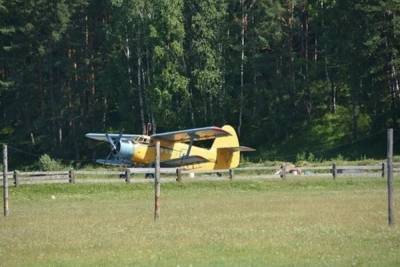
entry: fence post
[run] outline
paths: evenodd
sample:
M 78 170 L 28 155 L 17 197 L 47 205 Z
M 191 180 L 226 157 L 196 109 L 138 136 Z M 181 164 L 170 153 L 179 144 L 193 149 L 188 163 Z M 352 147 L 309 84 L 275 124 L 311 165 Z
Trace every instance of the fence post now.
M 391 128 L 387 130 L 387 179 L 388 201 L 388 223 L 391 227 L 394 223 L 393 203 L 394 199 L 393 194 L 393 168 L 392 164 L 393 152 L 393 129 Z
M 17 170 L 14 170 L 13 175 L 14 185 L 16 188 L 19 184 L 18 170 L 17 172 Z
M 130 179 L 131 173 L 129 168 L 127 168 L 125 172 L 125 179 L 126 183 L 130 183 L 132 181 Z
M 286 163 L 283 163 L 281 166 L 281 175 L 280 175 L 283 180 L 286 179 Z
M 229 169 L 229 179 L 232 180 L 233 178 L 233 170 L 231 169 Z
M 176 180 L 177 182 L 181 182 L 182 180 L 182 169 L 181 168 L 177 168 L 176 171 L 176 176 L 177 176 Z
M 5 144 L 3 144 L 3 201 L 4 207 L 3 205 L 4 211 L 4 216 L 8 216 L 9 212 L 9 207 L 8 202 L 9 198 L 8 189 L 8 157 L 7 159 L 8 154 L 7 149 L 7 145 Z
M 155 222 L 159 220 L 160 214 L 160 141 L 156 141 L 156 158 L 154 183 L 155 193 L 155 203 L 154 216 L 154 220 Z
M 381 177 L 384 178 L 385 176 L 385 162 L 382 162 L 381 173 Z
M 69 179 L 69 183 L 75 184 L 75 173 L 73 169 L 72 169 L 70 170 L 69 171 L 69 175 L 68 173 Z
M 336 178 L 337 174 L 337 170 L 336 163 L 333 163 L 332 166 L 332 174 L 334 181 Z

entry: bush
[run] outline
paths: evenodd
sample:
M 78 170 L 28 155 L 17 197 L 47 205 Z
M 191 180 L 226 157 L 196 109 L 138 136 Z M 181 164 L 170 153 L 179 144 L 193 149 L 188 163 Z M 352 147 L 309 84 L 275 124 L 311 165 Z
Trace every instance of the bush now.
M 38 166 L 39 164 L 39 169 L 45 171 L 56 171 L 61 170 L 63 169 L 63 165 L 58 161 L 51 158 L 49 155 L 45 154 L 39 158 Z
M 308 164 L 309 163 L 314 163 L 322 161 L 318 159 L 313 153 L 309 152 L 310 153 L 304 152 L 300 153 L 299 152 L 296 156 L 296 165 L 300 166 L 304 166 Z
M 341 162 L 347 160 L 342 156 L 344 155 L 339 154 L 334 158 L 331 160 Z

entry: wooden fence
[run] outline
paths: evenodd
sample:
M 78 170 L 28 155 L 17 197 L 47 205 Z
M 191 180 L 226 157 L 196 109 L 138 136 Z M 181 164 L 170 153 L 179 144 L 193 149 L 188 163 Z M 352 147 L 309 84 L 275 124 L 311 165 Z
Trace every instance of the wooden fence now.
M 280 178 L 284 179 L 288 177 L 330 177 L 334 179 L 341 176 L 385 177 L 387 174 L 387 167 L 385 162 L 380 164 L 359 166 L 336 166 L 336 164 L 321 166 L 313 166 L 299 167 L 302 171 L 302 175 L 296 176 L 288 172 L 283 171 L 279 174 L 273 174 L 281 169 L 281 166 L 261 166 L 241 167 L 233 170 L 211 171 L 198 174 L 202 175 L 210 175 L 217 173 L 220 177 L 222 173 L 228 173 L 229 180 L 235 177 L 245 177 L 249 179 L 256 178 Z M 25 172 L 19 171 L 7 172 L 8 181 L 16 186 L 23 184 L 48 183 L 69 183 L 74 184 L 78 180 L 81 182 L 89 181 L 93 183 L 99 182 L 108 179 L 95 179 L 100 178 L 108 177 L 110 181 L 117 181 L 117 178 L 121 178 L 129 184 L 132 180 L 140 180 L 141 174 L 154 174 L 154 168 L 129 168 L 124 171 L 111 171 L 106 170 L 82 171 L 77 170 L 40 172 Z M 178 168 L 161 168 L 160 173 L 171 175 L 176 175 L 177 181 L 181 181 L 184 174 L 190 174 L 191 170 L 182 170 Z M 393 163 L 393 172 L 400 173 L 400 163 Z M 87 177 L 93 178 L 90 181 Z M 4 178 L 0 177 L 1 182 Z
M 15 170 L 12 172 L 7 172 L 7 176 L 10 182 L 11 179 L 15 187 L 21 184 L 46 183 L 75 183 L 75 174 L 74 170 L 66 171 L 42 171 L 26 172 L 22 172 Z

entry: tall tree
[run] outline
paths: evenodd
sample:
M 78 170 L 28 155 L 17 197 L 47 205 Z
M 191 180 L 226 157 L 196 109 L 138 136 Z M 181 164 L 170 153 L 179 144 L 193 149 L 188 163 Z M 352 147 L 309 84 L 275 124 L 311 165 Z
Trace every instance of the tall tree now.
M 183 45 L 185 33 L 184 29 L 183 4 L 182 0 L 162 0 L 153 2 L 154 13 L 150 23 L 150 34 L 152 58 L 153 73 L 150 96 L 151 102 L 149 103 L 152 107 L 157 121 L 153 124 L 163 127 L 170 126 L 181 127 L 183 112 L 188 105 L 188 98 L 189 94 L 187 89 L 188 81 L 184 74 L 183 61 L 184 63 L 184 52 Z

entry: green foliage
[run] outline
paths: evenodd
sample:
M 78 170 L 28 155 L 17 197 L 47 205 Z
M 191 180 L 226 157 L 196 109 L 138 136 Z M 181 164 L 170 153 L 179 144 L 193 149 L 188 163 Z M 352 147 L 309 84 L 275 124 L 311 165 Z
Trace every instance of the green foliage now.
M 44 154 L 39 158 L 38 162 L 38 166 L 40 170 L 45 171 L 59 171 L 65 169 L 65 166 L 62 165 L 62 163 L 56 160 L 51 158 L 48 154 Z
M 351 129 L 352 117 L 351 110 L 345 107 L 338 106 L 335 113 L 327 113 L 317 120 L 314 120 L 309 135 L 314 139 L 313 141 L 319 144 L 329 145 L 333 145 L 339 143 L 345 137 L 351 134 Z
M 345 158 L 340 154 L 339 154 L 334 158 L 331 160 L 336 161 L 340 162 L 345 160 Z
M 0 135 L 3 135 L 8 136 L 14 133 L 15 131 L 15 129 L 11 127 L 5 127 L 0 130 Z
M 48 153 L 64 159 L 77 160 L 92 159 L 93 146 L 83 138 L 85 132 L 114 130 L 141 134 L 144 122 L 153 122 L 159 131 L 214 125 L 219 126 L 228 123 L 237 128 L 242 114 L 240 142 L 258 148 L 250 160 L 315 161 L 332 158 L 339 154 L 348 159 L 356 159 L 365 154 L 367 158 L 384 156 L 382 136 L 377 136 L 388 127 L 400 129 L 400 113 L 399 80 L 400 6 L 397 0 L 379 1 L 282 1 L 259 0 L 255 1 L 135 0 L 96 1 L 92 0 L 58 1 L 42 0 L 34 1 L 0 0 L 0 115 L 0 140 L 20 147 L 32 154 Z M 15 162 L 32 162 L 35 158 L 22 153 L 15 153 Z M 243 66 L 243 91 L 241 87 L 241 66 Z
M 296 165 L 300 166 L 304 166 L 310 163 L 314 163 L 321 162 L 321 160 L 317 159 L 315 155 L 311 152 L 303 152 L 296 155 L 296 161 L 295 159 Z
M 301 152 L 303 153 L 298 153 L 296 156 L 296 161 L 297 163 L 300 162 L 306 161 L 306 157 L 307 153 L 305 152 Z

